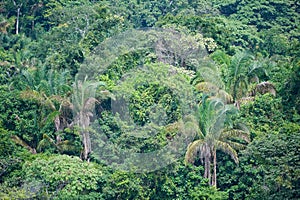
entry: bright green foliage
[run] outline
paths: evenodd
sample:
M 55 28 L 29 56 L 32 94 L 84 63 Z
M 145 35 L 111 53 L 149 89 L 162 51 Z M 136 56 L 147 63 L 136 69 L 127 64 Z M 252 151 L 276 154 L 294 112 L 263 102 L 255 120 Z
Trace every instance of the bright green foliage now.
M 253 102 L 249 102 L 245 104 L 245 105 L 241 107 L 241 112 L 237 118 L 245 123 L 249 128 L 253 137 L 267 135 L 271 134 L 278 133 L 279 129 L 284 122 L 283 110 L 280 99 L 276 98 L 269 94 L 266 94 L 261 96 L 257 96 Z
M 24 189 L 14 188 L 16 187 L 12 188 L 7 186 L 3 186 L 2 184 L 2 187 L 0 191 L 0 198 L 5 200 L 14 199 L 14 198 L 17 199 L 25 199 L 30 197 L 30 192 L 26 192 Z
M 93 163 L 88 163 L 81 160 L 77 157 L 72 157 L 64 155 L 58 155 L 54 156 L 51 156 L 47 158 L 38 158 L 31 162 L 24 163 L 23 170 L 25 174 L 24 185 L 34 183 L 36 183 L 37 191 L 34 197 L 42 197 L 38 195 L 47 195 L 48 197 L 69 198 L 73 198 L 80 194 L 85 194 L 91 191 L 95 191 L 99 188 L 99 184 L 102 180 L 102 171 L 100 167 Z
M 1 0 L 0 8 L 0 199 L 189 199 L 300 199 L 299 170 L 299 134 L 300 110 L 299 83 L 300 33 L 299 29 L 300 11 L 299 2 L 295 0 L 172 0 L 104 0 Z M 179 148 L 172 147 L 156 155 L 166 160 L 162 163 L 155 158 L 142 162 L 147 166 L 158 166 L 154 172 L 135 168 L 138 163 L 128 159 L 120 160 L 118 155 L 155 153 L 167 146 L 183 133 L 189 138 L 196 127 L 198 135 L 190 147 L 193 151 L 194 165 L 184 165 L 183 154 L 189 141 L 182 141 Z M 190 118 L 205 92 L 209 93 L 209 98 L 218 97 L 227 103 L 220 106 L 225 109 L 226 117 L 222 113 L 218 103 L 207 105 L 204 101 L 197 120 Z M 241 139 L 247 139 L 245 134 L 235 129 L 240 121 L 246 124 L 251 133 L 252 142 L 248 144 Z M 239 108 L 237 117 L 227 112 L 233 102 Z M 91 140 L 102 147 L 100 152 L 89 147 Z M 213 180 L 202 178 L 214 166 Z M 107 91 L 95 84 L 91 80 L 105 83 Z M 218 189 L 208 185 L 215 181 L 218 173 Z M 200 159 L 206 158 L 211 161 L 203 167 Z M 115 170 L 119 166 L 133 171 Z M 268 86 L 265 91 L 259 90 L 260 86 Z M 156 29 L 131 30 L 144 27 Z M 179 153 L 176 157 L 172 154 L 174 150 Z M 234 164 L 239 156 L 239 165 Z M 220 112 L 214 113 L 212 107 Z M 144 173 L 135 173 L 135 169 Z M 87 74 L 89 81 L 84 81 Z

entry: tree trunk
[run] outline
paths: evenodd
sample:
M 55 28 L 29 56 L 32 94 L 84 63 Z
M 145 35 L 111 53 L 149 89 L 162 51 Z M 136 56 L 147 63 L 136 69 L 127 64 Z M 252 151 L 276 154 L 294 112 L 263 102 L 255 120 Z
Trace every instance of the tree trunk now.
M 19 32 L 19 22 L 20 14 L 20 10 L 22 6 L 22 2 L 20 5 L 17 5 L 16 1 L 13 1 L 15 7 L 16 5 L 17 9 L 17 13 L 16 26 L 16 32 L 17 36 Z
M 213 149 L 212 156 L 213 154 L 213 171 L 212 180 L 212 184 L 210 185 L 217 187 L 217 180 L 216 169 L 217 171 L 216 167 L 217 163 L 216 158 L 216 149 Z
M 210 156 L 205 156 L 205 169 L 204 178 L 207 178 L 209 183 L 210 185 L 211 183 L 211 171 L 210 164 L 211 166 L 210 158 L 211 160 Z
M 19 21 L 20 11 L 20 7 L 17 8 L 17 13 L 16 26 L 16 33 L 18 36 L 19 30 Z
M 83 159 L 89 161 L 89 155 L 91 151 L 91 143 L 89 133 L 88 131 L 84 130 L 83 134 L 82 132 L 83 140 L 84 149 L 83 154 Z
M 82 130 L 81 133 L 83 146 L 84 148 L 82 154 L 82 159 L 85 160 L 89 161 L 89 155 L 91 151 L 91 142 L 89 132 L 87 129 L 89 125 L 90 121 L 89 116 L 85 113 L 81 111 L 79 114 L 78 119 L 78 124 Z

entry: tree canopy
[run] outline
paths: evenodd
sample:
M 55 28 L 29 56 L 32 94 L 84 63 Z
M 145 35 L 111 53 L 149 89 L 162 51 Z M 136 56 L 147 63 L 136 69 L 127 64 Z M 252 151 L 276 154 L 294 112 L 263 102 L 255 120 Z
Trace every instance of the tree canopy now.
M 299 167 L 300 101 L 300 41 L 300 3 L 295 0 L 211 0 L 179 0 L 173 1 L 159 0 L 73 0 L 2 0 L 0 6 L 0 199 L 299 199 L 300 177 Z

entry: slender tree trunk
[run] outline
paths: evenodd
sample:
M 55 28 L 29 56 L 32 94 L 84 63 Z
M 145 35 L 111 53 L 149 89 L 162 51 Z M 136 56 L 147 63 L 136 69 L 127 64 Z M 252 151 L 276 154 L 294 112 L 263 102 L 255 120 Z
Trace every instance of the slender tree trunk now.
M 210 158 L 211 160 L 210 156 L 206 156 L 205 159 L 205 171 L 204 178 L 207 178 L 209 182 L 210 185 L 211 183 L 211 165 Z
M 89 125 L 90 121 L 89 116 L 84 113 L 85 112 L 80 112 L 79 115 L 78 123 L 81 129 L 82 129 L 81 133 L 83 146 L 84 148 L 82 154 L 82 159 L 85 160 L 89 161 L 89 155 L 91 151 L 91 142 L 89 132 L 87 129 L 87 128 Z
M 17 8 L 17 12 L 16 27 L 16 33 L 18 36 L 19 32 L 19 25 L 20 11 L 22 6 L 22 2 L 20 5 L 17 5 L 16 1 L 13 1 L 14 4 Z
M 20 11 L 20 7 L 17 8 L 17 13 L 16 26 L 16 33 L 18 36 L 19 30 L 19 21 Z
M 217 180 L 216 169 L 217 171 L 216 167 L 217 163 L 216 158 L 216 149 L 214 148 L 212 153 L 213 157 L 213 171 L 212 180 L 212 184 L 210 185 L 217 187 Z
M 237 84 L 237 80 L 235 80 L 233 88 L 233 101 L 236 102 L 237 98 L 237 89 L 238 85 Z
M 208 167 L 207 163 L 207 159 L 205 156 L 204 163 L 204 178 L 208 178 L 208 171 L 207 173 Z
M 91 144 L 89 132 L 85 130 L 82 135 L 83 135 L 83 141 L 84 149 L 83 156 L 84 160 L 85 160 L 89 161 L 89 157 L 88 157 L 91 151 Z

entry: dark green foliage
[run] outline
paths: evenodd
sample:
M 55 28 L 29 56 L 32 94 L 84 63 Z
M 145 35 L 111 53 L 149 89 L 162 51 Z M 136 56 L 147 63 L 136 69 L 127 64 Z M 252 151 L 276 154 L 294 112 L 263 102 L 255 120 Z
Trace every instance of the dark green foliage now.
M 204 170 L 202 167 L 188 166 L 183 166 L 181 162 L 177 162 L 158 172 L 145 174 L 140 174 L 126 173 L 118 171 L 115 172 L 109 176 L 107 181 L 103 188 L 102 194 L 105 199 L 169 199 L 226 199 L 227 195 L 226 192 L 221 192 L 207 185 L 207 181 L 199 173 Z
M 41 139 L 41 134 L 39 130 L 39 109 L 38 105 L 34 102 L 25 100 L 20 97 L 20 92 L 15 90 L 11 91 L 9 89 L 7 86 L 1 86 L 0 91 L 1 92 L 0 101 L 2 102 L 0 108 L 0 121 L 3 128 L 10 131 L 15 135 L 19 136 L 28 143 L 31 147 L 36 147 L 38 141 L 40 137 Z
M 178 120 L 180 116 L 180 108 L 178 100 L 176 100 L 176 96 L 173 95 L 171 89 L 157 84 L 153 84 L 145 83 L 144 85 L 140 85 L 136 88 L 136 92 L 132 96 L 130 100 L 129 112 L 132 113 L 132 118 L 137 125 L 144 125 L 151 122 L 151 120 L 149 117 L 150 113 L 154 111 L 150 109 L 157 104 L 161 106 L 160 108 L 162 113 L 165 113 L 167 119 L 163 119 L 167 125 Z M 153 120 L 159 120 L 158 118 Z
M 289 32 L 295 30 L 299 24 L 295 23 L 299 20 L 299 5 L 296 1 L 292 0 L 286 1 L 277 0 L 273 1 L 265 0 L 261 1 L 251 0 L 243 0 L 236 4 L 237 10 L 236 14 L 233 14 L 232 16 L 248 25 L 255 25 L 259 30 L 264 29 L 268 29 L 274 26 L 280 26 L 285 28 L 281 31 Z
M 118 0 L 114 0 L 109 3 L 115 8 L 117 13 L 122 13 L 125 19 L 126 19 L 131 23 L 133 27 L 137 28 L 150 27 L 154 26 L 158 19 L 162 17 L 171 13 L 176 15 L 180 13 L 191 14 L 197 15 L 202 14 L 212 13 L 213 14 L 217 13 L 217 10 L 213 7 L 211 3 L 206 1 L 200 0 L 202 1 L 196 0 L 187 0 L 169 1 L 165 0 L 159 1 L 155 0 L 147 1 L 134 1 L 130 0 L 122 1 Z
M 159 26 L 171 23 L 172 24 L 179 24 L 185 26 L 190 30 L 194 32 L 201 32 L 204 36 L 213 38 L 219 46 L 218 47 L 226 50 L 232 54 L 238 50 L 244 48 L 249 48 L 254 50 L 262 41 L 260 38 L 255 35 L 256 29 L 234 20 L 222 16 L 206 15 L 201 16 L 193 15 L 183 15 L 185 14 L 175 16 L 172 14 L 170 14 L 159 20 L 156 24 Z
M 281 92 L 283 97 L 283 104 L 286 109 L 286 113 L 288 117 L 292 119 L 296 122 L 299 122 L 299 116 L 297 120 L 296 115 L 300 115 L 300 67 L 299 63 L 298 63 L 293 66 L 293 67 L 289 77 L 288 76 L 287 81 Z
M 240 167 L 235 171 L 235 175 L 240 176 L 237 183 L 237 186 L 233 186 L 231 189 L 230 195 L 232 199 L 255 199 L 259 198 L 268 199 L 299 199 L 299 177 L 300 173 L 299 146 L 300 133 L 299 132 L 299 125 L 288 123 L 281 128 L 279 133 L 275 135 L 267 135 L 254 141 L 242 154 L 242 157 Z
M 113 81 L 115 86 L 117 81 L 121 79 L 123 75 L 124 75 L 131 70 L 140 67 L 148 62 L 147 60 L 152 59 L 148 57 L 150 53 L 145 49 L 146 50 L 138 50 L 130 52 L 124 54 L 119 56 L 103 73 L 99 76 L 100 81 L 106 81 L 110 82 Z

